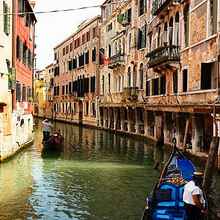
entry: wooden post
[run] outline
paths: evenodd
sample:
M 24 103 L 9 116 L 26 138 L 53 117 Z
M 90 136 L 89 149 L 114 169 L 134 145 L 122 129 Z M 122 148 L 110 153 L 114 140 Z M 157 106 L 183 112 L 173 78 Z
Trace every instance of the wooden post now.
M 205 170 L 203 182 L 203 188 L 206 194 L 208 195 L 210 189 L 211 183 L 212 178 L 215 166 L 216 162 L 215 164 L 218 155 L 219 137 L 214 137 L 216 136 L 212 137 L 212 140 L 209 153 L 208 160 L 207 159 Z
M 189 126 L 189 118 L 187 118 L 186 122 L 185 131 L 183 143 L 183 150 L 185 153 L 186 149 L 186 143 L 187 137 Z

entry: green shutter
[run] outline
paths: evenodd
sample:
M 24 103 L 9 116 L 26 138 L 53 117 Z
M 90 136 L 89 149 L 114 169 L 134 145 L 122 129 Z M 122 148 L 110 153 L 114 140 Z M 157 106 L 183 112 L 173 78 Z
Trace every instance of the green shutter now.
M 9 35 L 10 33 L 10 14 L 9 16 L 10 10 L 8 6 L 5 2 L 3 2 L 3 6 L 4 20 L 4 30 L 5 34 Z

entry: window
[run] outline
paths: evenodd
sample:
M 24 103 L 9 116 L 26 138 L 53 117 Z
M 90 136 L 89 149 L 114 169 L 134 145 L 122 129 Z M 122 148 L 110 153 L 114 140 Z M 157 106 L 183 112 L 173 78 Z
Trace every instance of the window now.
M 16 57 L 17 59 L 21 59 L 20 49 L 20 45 L 21 43 L 19 38 L 17 35 L 16 44 Z
M 90 34 L 89 30 L 86 34 L 86 40 L 87 42 L 90 41 Z
M 72 92 L 72 84 L 73 83 L 69 82 L 69 94 L 73 93 Z
M 18 82 L 16 82 L 16 99 L 19 103 L 21 100 L 21 84 Z
M 128 81 L 128 87 L 131 87 L 131 68 L 129 66 L 127 75 Z
M 70 53 L 73 49 L 73 44 L 71 42 L 69 46 L 70 48 Z
M 103 74 L 102 79 L 102 94 L 104 95 L 105 88 L 104 84 L 105 86 L 105 78 Z
M 86 108 L 85 115 L 88 115 L 89 111 L 89 104 L 90 103 L 86 102 Z
M 26 91 L 26 87 L 27 86 L 23 85 L 22 90 L 22 101 L 25 102 L 27 101 L 27 91 L 26 93 L 27 89 Z
M 159 95 L 159 78 L 156 78 L 152 80 L 152 95 Z
M 92 51 L 92 62 L 95 62 L 96 60 L 96 46 Z
M 84 54 L 83 54 L 81 55 L 80 55 L 78 59 L 79 59 L 79 67 L 84 66 Z
M 91 93 L 94 93 L 95 92 L 96 84 L 96 77 L 94 76 L 92 77 L 91 78 L 91 83 L 90 87 L 91 89 Z
M 160 93 L 158 94 L 162 95 L 165 95 L 166 93 L 166 76 L 164 75 L 163 74 L 160 78 Z
M 143 15 L 145 12 L 145 8 L 146 0 L 139 0 L 139 16 Z
M 214 77 L 215 75 L 215 64 L 214 62 L 212 63 L 202 63 L 201 66 L 201 89 L 203 90 L 212 89 L 216 88 L 216 81 Z
M 93 38 L 95 38 L 97 35 L 96 31 L 97 33 L 97 28 L 96 27 L 92 29 L 93 34 Z
M 72 61 L 72 69 L 76 69 L 77 67 L 77 59 L 75 57 Z
M 9 35 L 10 33 L 10 14 L 9 16 L 10 10 L 7 3 L 4 1 L 3 2 L 3 7 L 4 19 L 3 17 L 4 21 L 4 31 L 6 35 Z
M 212 35 L 216 33 L 217 31 L 217 18 L 218 2 L 217 0 L 210 0 L 210 30 L 211 28 L 210 32 L 210 35 Z
M 141 49 L 146 47 L 146 25 L 145 25 L 140 29 L 138 31 L 138 49 Z
M 65 46 L 63 49 L 63 57 L 65 54 Z
M 109 72 L 108 77 L 108 90 L 110 94 L 111 91 L 111 77 Z
M 72 69 L 72 60 L 68 61 L 68 70 L 71 71 Z
M 67 83 L 66 88 L 66 94 L 68 94 L 68 90 L 69 88 Z
M 184 9 L 184 31 L 185 43 L 185 47 L 188 47 L 189 45 L 189 5 L 186 5 Z
M 19 16 L 22 16 L 23 18 L 24 14 L 20 14 L 20 13 L 24 13 L 25 11 L 25 4 L 24 0 L 18 0 L 18 4 Z
M 150 80 L 147 80 L 146 85 L 146 96 L 150 96 L 150 88 L 151 90 L 150 84 Z
M 112 23 L 110 23 L 107 27 L 107 32 L 111 31 L 112 29 Z
M 92 115 L 93 116 L 95 117 L 96 115 L 96 109 L 94 101 L 91 105 L 92 113 L 91 111 Z
M 69 52 L 69 45 L 67 45 L 66 48 L 66 54 L 70 53 Z
M 83 34 L 82 37 L 82 44 L 86 43 L 85 42 L 85 34 Z
M 140 66 L 139 74 L 140 84 L 140 89 L 143 89 L 144 87 L 144 73 L 143 62 Z
M 109 45 L 108 48 L 108 56 L 110 59 L 111 56 L 111 52 L 112 54 L 111 49 L 111 45 Z
M 183 71 L 183 92 L 187 92 L 188 88 L 188 71 L 189 70 L 185 69 Z
M 89 52 L 88 50 L 85 54 L 85 64 L 89 64 Z
M 127 21 L 130 23 L 132 19 L 132 9 L 130 9 L 132 8 L 128 9 L 127 14 Z
M 65 93 L 65 86 L 62 86 L 62 95 L 66 94 Z
M 173 92 L 175 95 L 178 91 L 178 73 L 176 70 L 173 74 Z

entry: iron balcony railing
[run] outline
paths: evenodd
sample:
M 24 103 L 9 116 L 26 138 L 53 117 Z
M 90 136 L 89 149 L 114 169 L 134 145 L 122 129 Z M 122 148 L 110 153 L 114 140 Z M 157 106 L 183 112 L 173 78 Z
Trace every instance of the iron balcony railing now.
M 176 46 L 170 45 L 168 46 L 164 46 L 157 48 L 149 53 L 148 53 L 146 57 L 150 58 L 148 62 L 148 67 L 151 68 L 158 65 L 165 64 L 169 64 L 173 62 L 179 62 L 180 60 L 180 50 L 179 46 Z
M 125 87 L 123 90 L 123 96 L 125 97 L 122 97 L 126 100 L 135 101 L 138 99 L 138 87 Z
M 120 53 L 119 53 L 115 55 L 110 58 L 109 68 L 114 68 L 119 65 L 123 65 L 125 62 L 125 58 L 124 54 Z
M 179 3 L 182 1 L 180 0 L 154 0 L 152 6 L 152 13 L 153 15 L 157 15 L 163 10 L 166 8 L 168 8 L 167 6 L 171 4 Z

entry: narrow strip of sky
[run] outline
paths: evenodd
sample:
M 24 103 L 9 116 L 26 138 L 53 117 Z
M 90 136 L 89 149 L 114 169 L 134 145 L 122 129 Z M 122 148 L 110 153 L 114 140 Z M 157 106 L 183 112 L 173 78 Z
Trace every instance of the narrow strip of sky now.
M 94 8 L 90 8 L 82 10 L 76 10 L 71 12 L 65 13 L 57 13 L 51 14 L 46 13 L 36 14 L 37 19 L 38 21 L 36 27 L 36 43 L 37 47 L 36 51 L 37 59 L 37 69 L 42 69 L 46 66 L 53 62 L 53 48 L 65 39 L 70 35 L 76 30 L 78 25 L 85 20 L 93 17 L 101 13 L 99 6 Z M 100 5 L 105 1 L 103 0 L 61 0 L 63 1 L 55 0 L 37 0 L 35 11 L 44 11 L 44 12 L 48 11 L 68 9 L 73 9 L 95 5 Z

